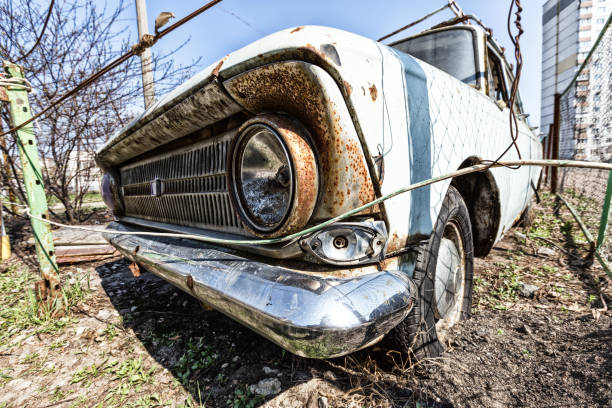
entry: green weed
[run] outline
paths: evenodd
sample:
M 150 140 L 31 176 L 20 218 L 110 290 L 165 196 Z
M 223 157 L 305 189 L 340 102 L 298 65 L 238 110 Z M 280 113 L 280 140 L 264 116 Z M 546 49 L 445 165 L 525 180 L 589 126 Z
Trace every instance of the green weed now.
M 8 368 L 0 368 L 0 389 L 4 387 L 4 385 L 13 379 L 13 377 L 7 373 L 14 371 L 12 369 Z
M 58 387 L 54 389 L 54 390 L 51 394 L 51 403 L 53 404 L 58 402 L 62 400 L 66 397 L 67 393 L 64 391 L 59 387 Z
M 0 345 L 5 344 L 9 338 L 29 328 L 36 327 L 35 333 L 50 333 L 59 331 L 71 323 L 69 316 L 72 308 L 79 302 L 85 298 L 86 293 L 78 282 L 74 284 L 63 287 L 61 295 L 48 305 L 38 301 L 34 292 L 34 282 L 40 278 L 26 269 L 11 266 L 4 273 L 0 273 L 0 292 L 4 296 L 0 296 Z
M 262 397 L 254 394 L 247 387 L 242 388 L 238 388 L 234 391 L 233 400 L 228 400 L 228 404 L 233 408 L 253 408 L 259 404 L 263 399 Z
M 141 397 L 134 402 L 126 404 L 127 407 L 144 408 L 148 408 L 164 406 L 169 406 L 173 404 L 168 401 L 164 402 L 158 393 L 142 397 Z
M 210 347 L 204 345 L 202 339 L 200 339 L 195 343 L 190 341 L 187 345 L 187 350 L 179 360 L 175 367 L 177 376 L 183 385 L 187 385 L 192 374 L 200 370 L 208 368 L 214 365 L 218 357 L 212 352 Z
M 509 300 L 517 298 L 518 294 L 518 289 L 520 285 L 519 276 L 517 272 L 520 268 L 513 264 L 512 264 L 505 267 L 503 271 L 499 273 L 498 278 L 498 285 L 492 293 L 496 296 L 501 300 Z
M 156 368 L 145 369 L 143 365 L 142 358 L 132 359 L 119 362 L 120 361 L 113 361 L 103 369 L 107 373 L 113 375 L 115 380 L 122 380 L 126 379 L 131 386 L 139 386 L 142 384 L 153 382 L 153 375 Z
M 115 325 L 111 324 L 109 324 L 104 330 L 104 334 L 110 342 L 111 341 L 117 336 L 117 333 Z
M 92 364 L 91 366 L 83 368 L 73 374 L 70 384 L 82 383 L 84 387 L 89 387 L 94 379 L 98 377 L 102 372 L 97 364 Z

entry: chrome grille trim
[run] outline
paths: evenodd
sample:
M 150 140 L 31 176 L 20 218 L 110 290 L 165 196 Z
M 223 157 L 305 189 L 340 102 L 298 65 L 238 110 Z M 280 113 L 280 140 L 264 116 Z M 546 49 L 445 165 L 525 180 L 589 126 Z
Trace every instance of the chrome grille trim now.
M 226 180 L 227 152 L 237 131 L 230 131 L 203 141 L 125 166 L 120 168 L 121 183 L 126 215 L 152 221 L 240 234 L 248 234 L 233 206 Z M 152 186 L 154 182 L 159 183 L 161 191 L 159 196 L 155 196 Z

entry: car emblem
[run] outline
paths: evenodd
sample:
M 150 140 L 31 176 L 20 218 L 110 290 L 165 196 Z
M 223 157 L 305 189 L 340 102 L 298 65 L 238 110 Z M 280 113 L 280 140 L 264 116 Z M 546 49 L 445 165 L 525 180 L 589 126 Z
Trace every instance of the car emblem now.
M 158 197 L 162 195 L 162 184 L 160 178 L 155 178 L 157 179 L 152 180 L 150 184 L 150 186 L 151 196 Z

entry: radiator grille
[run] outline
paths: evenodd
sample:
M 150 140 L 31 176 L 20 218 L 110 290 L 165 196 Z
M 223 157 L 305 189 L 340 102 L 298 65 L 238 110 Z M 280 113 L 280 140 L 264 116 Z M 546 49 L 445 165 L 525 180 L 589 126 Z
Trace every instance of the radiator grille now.
M 126 215 L 139 218 L 178 225 L 244 234 L 247 233 L 231 201 L 226 180 L 226 164 L 228 149 L 235 132 L 229 132 L 204 141 L 120 168 L 121 181 Z

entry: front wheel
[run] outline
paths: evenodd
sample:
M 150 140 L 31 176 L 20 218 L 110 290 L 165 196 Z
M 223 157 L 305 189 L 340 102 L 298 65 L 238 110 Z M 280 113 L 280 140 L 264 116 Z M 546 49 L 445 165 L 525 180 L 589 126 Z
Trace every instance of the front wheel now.
M 472 300 L 473 256 L 473 243 L 468 210 L 460 194 L 454 187 L 450 186 L 443 203 L 431 237 L 417 249 L 418 254 L 413 276 L 413 280 L 419 291 L 414 307 L 405 319 L 389 333 L 390 339 L 402 352 L 413 355 L 417 360 L 439 356 L 444 349 L 444 342 L 450 328 L 457 322 L 470 317 Z

